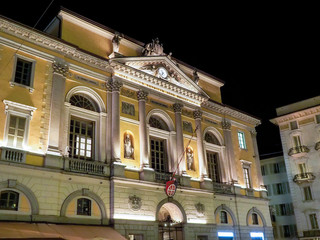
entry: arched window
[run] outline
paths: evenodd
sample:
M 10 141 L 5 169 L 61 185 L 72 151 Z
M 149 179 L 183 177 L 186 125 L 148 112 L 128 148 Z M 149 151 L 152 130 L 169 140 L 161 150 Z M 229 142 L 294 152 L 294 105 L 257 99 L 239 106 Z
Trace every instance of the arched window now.
M 228 215 L 226 211 L 220 211 L 220 222 L 226 224 L 228 223 Z
M 206 132 L 205 136 L 204 137 L 204 138 L 207 143 L 216 144 L 214 145 L 219 145 L 219 146 L 221 145 L 219 141 L 216 136 L 212 133 L 210 132 Z
M 169 127 L 168 126 L 164 120 L 157 116 L 151 116 L 149 119 L 149 123 L 150 127 L 151 127 L 167 131 L 169 131 Z
M 79 198 L 77 201 L 77 215 L 80 215 L 91 216 L 91 200 L 86 198 Z
M 82 94 L 74 94 L 70 99 L 70 104 L 74 106 L 86 109 L 92 111 L 99 112 L 99 109 L 96 103 L 92 100 L 86 96 L 85 96 Z
M 18 209 L 19 197 L 19 193 L 13 191 L 9 191 L 9 190 L 7 191 L 2 191 L 0 195 L 0 210 L 12 210 L 17 211 Z

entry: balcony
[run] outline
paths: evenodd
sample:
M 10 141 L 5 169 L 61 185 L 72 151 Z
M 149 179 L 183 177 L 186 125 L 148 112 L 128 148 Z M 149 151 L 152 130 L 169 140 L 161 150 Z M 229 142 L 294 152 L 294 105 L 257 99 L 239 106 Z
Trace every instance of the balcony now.
M 307 238 L 314 237 L 320 237 L 320 230 L 310 230 L 306 231 L 303 231 L 303 237 L 309 237 Z
M 315 177 L 316 178 L 313 174 L 314 173 L 308 172 L 304 173 L 296 174 L 293 179 L 294 182 L 298 184 L 304 183 L 306 182 L 310 182 L 314 181 Z
M 172 176 L 172 173 L 168 172 L 162 173 L 164 172 L 155 172 L 155 180 L 156 182 L 165 183 L 168 181 L 170 181 Z M 180 180 L 179 176 L 175 175 L 176 180 L 178 184 L 180 184 Z
M 18 163 L 25 163 L 26 156 L 26 152 L 22 150 L 14 149 L 10 148 L 6 148 L 2 147 L 1 158 L 2 161 L 6 161 Z
M 290 147 L 288 154 L 290 156 L 299 158 L 297 157 L 301 157 L 305 155 L 310 151 L 308 147 L 304 146 L 299 146 L 291 148 Z
M 65 159 L 64 170 L 72 172 L 88 174 L 90 175 L 105 176 L 108 174 L 108 166 L 104 163 L 96 161 L 90 161 L 74 159 L 71 158 L 67 158 Z

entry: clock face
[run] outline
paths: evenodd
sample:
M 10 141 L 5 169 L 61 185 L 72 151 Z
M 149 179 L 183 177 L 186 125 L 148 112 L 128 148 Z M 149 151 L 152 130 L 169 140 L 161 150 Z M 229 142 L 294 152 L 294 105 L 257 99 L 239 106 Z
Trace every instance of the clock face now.
M 167 78 L 168 74 L 167 70 L 165 68 L 161 67 L 158 69 L 159 76 L 162 78 Z

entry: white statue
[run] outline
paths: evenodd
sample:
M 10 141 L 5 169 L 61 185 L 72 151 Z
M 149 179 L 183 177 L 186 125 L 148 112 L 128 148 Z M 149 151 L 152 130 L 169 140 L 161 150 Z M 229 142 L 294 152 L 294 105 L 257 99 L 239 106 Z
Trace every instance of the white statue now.
M 133 147 L 131 141 L 130 134 L 126 134 L 124 142 L 124 156 L 125 158 L 129 158 L 133 159 L 134 148 Z
M 186 154 L 187 158 L 187 160 L 188 170 L 192 170 L 192 166 L 194 158 L 193 152 L 191 148 L 188 147 L 187 150 Z

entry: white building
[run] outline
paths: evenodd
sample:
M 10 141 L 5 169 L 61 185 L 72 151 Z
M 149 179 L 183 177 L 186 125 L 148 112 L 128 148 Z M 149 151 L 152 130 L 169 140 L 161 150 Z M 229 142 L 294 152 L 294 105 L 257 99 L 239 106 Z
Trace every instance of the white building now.
M 320 145 L 320 97 L 316 97 L 289 105 L 277 108 L 277 117 L 271 120 L 275 124 L 279 126 L 285 162 L 295 215 L 299 239 L 319 239 L 320 235 L 319 227 L 320 213 L 320 207 L 319 203 L 320 197 L 319 187 L 320 179 L 319 175 L 320 171 L 320 166 L 319 161 L 320 157 L 319 153 Z
M 261 155 L 261 169 L 264 182 L 268 191 L 268 196 L 270 200 L 269 204 L 270 208 L 271 219 L 273 223 L 273 230 L 275 239 L 283 240 L 284 239 L 296 239 L 296 227 L 291 194 L 283 155 L 271 155 L 267 158 L 263 158 Z

